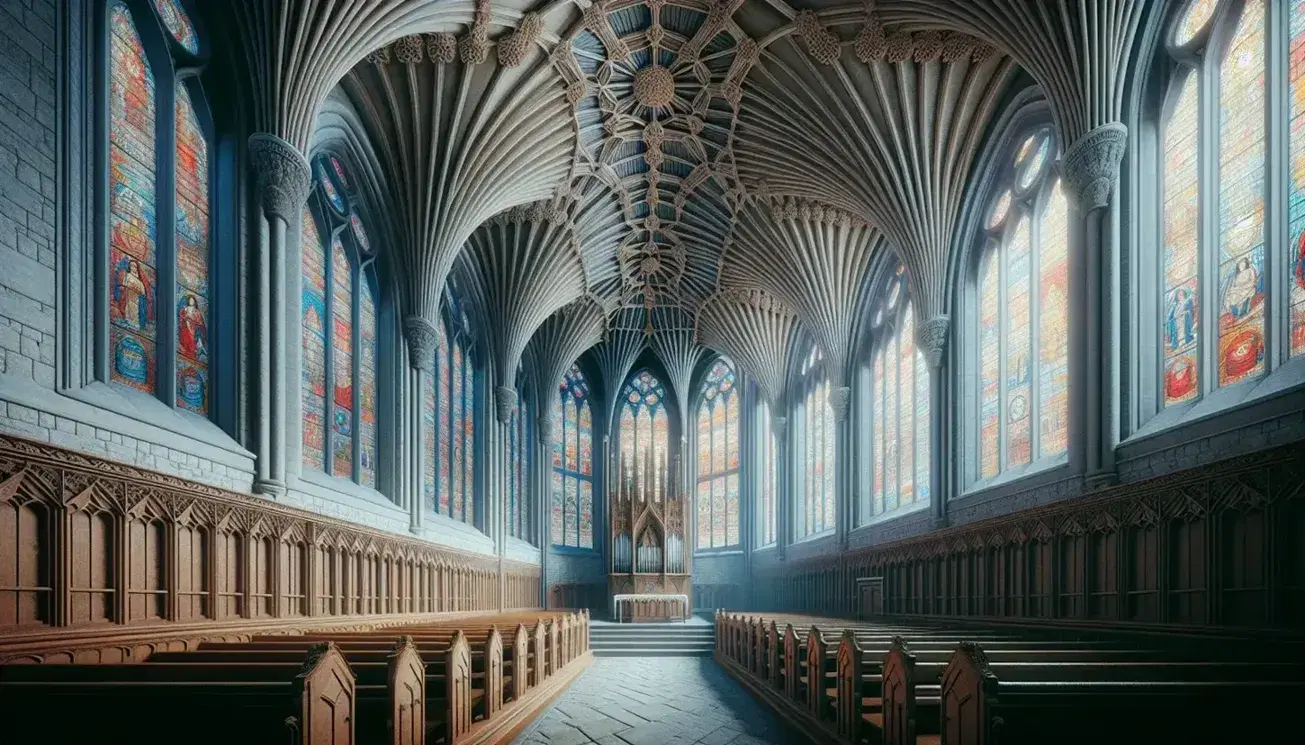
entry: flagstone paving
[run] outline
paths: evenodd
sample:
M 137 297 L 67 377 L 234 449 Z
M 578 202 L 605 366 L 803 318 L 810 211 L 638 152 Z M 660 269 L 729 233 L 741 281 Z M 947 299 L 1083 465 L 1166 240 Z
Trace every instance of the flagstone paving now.
M 775 745 L 792 740 L 771 712 L 759 704 L 710 658 L 600 658 L 566 691 L 513 741 L 512 745 L 762 745 Z

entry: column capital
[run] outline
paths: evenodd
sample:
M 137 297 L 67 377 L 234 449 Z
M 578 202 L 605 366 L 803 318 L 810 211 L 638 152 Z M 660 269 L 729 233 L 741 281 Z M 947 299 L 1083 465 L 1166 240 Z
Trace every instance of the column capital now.
M 501 424 L 508 424 L 510 420 L 512 409 L 516 405 L 518 397 L 515 389 L 505 386 L 497 386 L 495 389 L 495 412 L 497 421 Z
M 403 325 L 405 338 L 408 344 L 409 355 L 411 368 L 427 372 L 434 372 L 434 355 L 439 339 L 439 333 L 435 325 L 420 316 L 411 315 L 404 318 Z
M 950 316 L 941 314 L 930 318 L 917 326 L 916 341 L 931 369 L 936 369 L 940 367 L 945 350 L 950 326 Z
M 280 217 L 288 222 L 299 214 L 306 202 L 311 185 L 311 169 L 306 159 L 293 145 L 278 136 L 268 133 L 255 133 L 248 139 L 248 151 L 251 167 L 255 174 L 258 196 L 267 215 Z
M 1082 214 L 1107 206 L 1119 180 L 1119 166 L 1126 148 L 1128 136 L 1127 127 L 1121 123 L 1113 122 L 1099 126 L 1085 134 L 1067 148 L 1061 160 L 1061 169 L 1067 193 L 1075 199 Z
M 845 386 L 830 389 L 828 396 L 828 403 L 834 411 L 837 421 L 841 422 L 846 420 L 850 403 L 851 391 L 850 387 Z
M 537 418 L 536 425 L 536 429 L 540 444 L 547 446 L 551 446 L 553 442 L 553 421 L 551 416 L 545 415 Z

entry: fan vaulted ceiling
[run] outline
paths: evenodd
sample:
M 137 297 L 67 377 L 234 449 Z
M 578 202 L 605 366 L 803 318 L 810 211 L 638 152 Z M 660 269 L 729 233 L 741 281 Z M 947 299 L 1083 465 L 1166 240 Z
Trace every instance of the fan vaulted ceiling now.
M 779 400 L 793 347 L 818 343 L 843 386 L 876 266 L 904 262 L 924 320 L 946 312 L 946 276 L 953 235 L 977 151 L 1016 68 L 990 45 L 959 32 L 886 24 L 874 1 L 817 8 L 760 0 L 659 0 L 535 3 L 478 1 L 469 24 L 433 22 L 372 52 L 345 75 L 337 100 L 367 133 L 380 206 L 394 226 L 409 348 L 437 324 L 438 302 L 447 277 L 456 273 L 497 336 L 492 352 L 497 385 L 506 388 L 524 355 L 547 386 L 578 352 L 595 345 L 604 376 L 619 380 L 646 346 L 658 353 L 676 389 L 683 390 L 708 347 L 729 355 L 758 381 L 766 398 Z

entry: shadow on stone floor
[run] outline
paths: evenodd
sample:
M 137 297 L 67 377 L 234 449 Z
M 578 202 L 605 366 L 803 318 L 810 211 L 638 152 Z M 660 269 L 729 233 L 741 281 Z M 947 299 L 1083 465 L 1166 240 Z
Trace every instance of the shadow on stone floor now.
M 513 740 L 513 745 L 724 745 L 776 745 L 793 741 L 779 721 L 721 669 L 713 659 L 699 658 L 600 658 L 558 700 Z

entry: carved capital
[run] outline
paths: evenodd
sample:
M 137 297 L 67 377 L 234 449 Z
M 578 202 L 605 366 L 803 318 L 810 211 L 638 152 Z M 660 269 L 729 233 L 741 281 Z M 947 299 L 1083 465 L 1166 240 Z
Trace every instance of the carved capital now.
M 946 345 L 950 319 L 948 315 L 939 315 L 926 320 L 917 328 L 916 341 L 931 369 L 937 369 L 941 364 Z
M 841 422 L 846 420 L 850 403 L 851 389 L 847 386 L 844 386 L 830 389 L 828 396 L 828 403 L 834 411 L 837 421 Z
M 536 429 L 540 443 L 547 446 L 551 446 L 553 442 L 553 421 L 551 416 L 539 416 L 536 422 Z
M 1065 151 L 1061 164 L 1061 169 L 1068 194 L 1074 198 L 1083 214 L 1095 209 L 1107 206 L 1119 179 L 1119 166 L 1125 151 L 1128 134 L 1126 125 L 1115 122 L 1100 126 L 1082 136 Z
M 786 416 L 772 417 L 772 425 L 775 435 L 782 440 L 784 438 L 787 428 L 788 421 Z
M 419 316 L 407 316 L 403 323 L 405 337 L 408 343 L 410 359 L 410 364 L 413 368 L 426 372 L 434 372 L 434 353 L 439 341 L 439 333 L 434 324 Z
M 517 402 L 517 394 L 515 389 L 505 386 L 497 386 L 495 389 L 495 412 L 497 421 L 501 424 L 507 424 L 510 420 L 512 410 Z
M 255 133 L 248 139 L 248 151 L 251 167 L 255 175 L 258 196 L 265 211 L 269 217 L 280 217 L 288 221 L 300 213 L 307 199 L 311 184 L 311 170 L 306 159 L 293 145 L 278 136 L 268 133 Z

